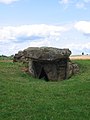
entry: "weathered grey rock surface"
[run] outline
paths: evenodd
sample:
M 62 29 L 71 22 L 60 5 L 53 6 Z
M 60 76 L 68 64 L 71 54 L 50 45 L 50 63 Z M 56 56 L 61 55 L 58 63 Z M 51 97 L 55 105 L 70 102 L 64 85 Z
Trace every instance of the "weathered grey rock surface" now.
M 30 47 L 28 48 L 23 51 L 19 51 L 18 54 L 15 54 L 14 59 L 14 61 L 27 62 L 28 64 L 28 70 L 31 75 L 35 77 L 40 79 L 44 79 L 48 81 L 50 80 L 53 81 L 57 81 L 67 79 L 72 76 L 72 75 L 77 73 L 79 72 L 79 68 L 77 64 L 72 63 L 69 58 L 69 57 L 71 53 L 72 52 L 68 49 L 61 49 L 49 47 Z
M 56 60 L 63 58 L 66 58 L 70 56 L 71 52 L 69 49 L 61 49 L 49 47 L 40 47 L 42 48 L 36 47 L 31 47 L 29 48 L 24 50 L 23 52 L 25 57 L 28 57 L 32 59 L 41 60 L 45 60 L 49 61 Z

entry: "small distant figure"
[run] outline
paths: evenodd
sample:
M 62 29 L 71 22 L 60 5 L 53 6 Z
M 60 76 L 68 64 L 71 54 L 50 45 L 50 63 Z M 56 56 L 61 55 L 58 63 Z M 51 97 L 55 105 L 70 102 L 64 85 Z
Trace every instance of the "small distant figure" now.
M 82 55 L 84 55 L 84 52 L 82 52 Z

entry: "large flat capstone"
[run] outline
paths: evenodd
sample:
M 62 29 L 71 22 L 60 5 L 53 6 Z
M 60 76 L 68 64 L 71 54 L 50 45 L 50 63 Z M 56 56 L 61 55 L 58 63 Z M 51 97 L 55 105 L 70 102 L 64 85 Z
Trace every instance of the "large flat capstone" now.
M 24 56 L 32 59 L 39 60 L 45 60 L 50 61 L 57 60 L 63 58 L 68 58 L 70 56 L 71 52 L 69 49 L 61 49 L 50 47 L 39 47 L 41 48 L 37 47 L 30 47 L 26 49 L 23 51 Z

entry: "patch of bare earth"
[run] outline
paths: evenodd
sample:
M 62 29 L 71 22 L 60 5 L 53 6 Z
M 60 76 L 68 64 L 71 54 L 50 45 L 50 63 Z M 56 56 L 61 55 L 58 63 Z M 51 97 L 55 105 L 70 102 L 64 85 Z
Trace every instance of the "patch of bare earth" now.
M 77 55 L 73 56 L 70 56 L 70 59 L 73 60 L 90 60 L 90 55 Z
M 13 62 L 13 60 L 0 60 L 0 62 Z

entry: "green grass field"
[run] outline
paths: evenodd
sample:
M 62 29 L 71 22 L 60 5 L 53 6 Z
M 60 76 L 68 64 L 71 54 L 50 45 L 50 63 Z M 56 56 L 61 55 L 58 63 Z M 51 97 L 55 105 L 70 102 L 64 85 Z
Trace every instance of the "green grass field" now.
M 90 60 L 76 60 L 78 61 L 74 61 L 79 64 L 80 68 L 80 72 L 79 74 L 74 76 L 68 80 L 63 81 L 59 82 L 46 82 L 43 80 L 39 80 L 31 77 L 26 73 L 23 71 L 22 73 L 22 64 L 20 63 L 4 62 L 0 62 L 0 120 L 90 120 Z

